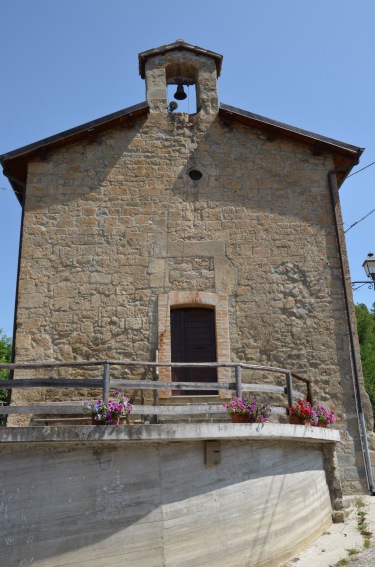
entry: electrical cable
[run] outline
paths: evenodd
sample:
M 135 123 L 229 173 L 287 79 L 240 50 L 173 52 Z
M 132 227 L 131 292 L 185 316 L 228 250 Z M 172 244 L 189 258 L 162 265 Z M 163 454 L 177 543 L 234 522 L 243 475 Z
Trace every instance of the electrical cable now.
M 9 189 L 4 187 L 0 187 L 0 191 L 1 190 L 9 192 L 14 193 L 21 195 L 21 192 L 20 191 L 12 190 L 14 189 Z
M 353 176 L 375 164 L 375 161 L 357 171 L 347 176 L 346 179 L 348 179 L 348 178 Z
M 350 225 L 348 229 L 344 231 L 345 233 L 347 232 L 356 225 L 363 221 L 364 220 L 369 216 L 375 211 L 375 208 L 373 209 L 363 217 L 357 221 Z
M 363 283 L 365 284 L 362 284 L 355 288 L 353 288 L 352 292 L 353 290 L 353 292 L 356 291 L 362 287 L 366 285 L 367 285 L 367 283 Z

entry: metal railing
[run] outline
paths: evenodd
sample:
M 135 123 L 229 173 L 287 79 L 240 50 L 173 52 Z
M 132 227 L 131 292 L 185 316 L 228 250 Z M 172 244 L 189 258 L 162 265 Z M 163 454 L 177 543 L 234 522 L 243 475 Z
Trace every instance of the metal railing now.
M 249 392 L 285 395 L 287 404 L 284 408 L 276 407 L 272 409 L 278 413 L 287 412 L 287 408 L 293 405 L 293 399 L 303 397 L 312 403 L 312 394 L 311 381 L 296 374 L 286 369 L 280 368 L 235 362 L 187 363 L 169 363 L 138 361 L 108 360 L 93 361 L 34 363 L 0 363 L 0 369 L 17 370 L 28 370 L 70 368 L 85 368 L 102 367 L 101 378 L 63 378 L 59 377 L 21 378 L 1 381 L 1 388 L 10 390 L 36 388 L 68 388 L 101 389 L 103 402 L 108 401 L 111 389 L 153 390 L 157 393 L 161 390 L 168 391 L 179 391 L 200 390 L 203 396 L 205 391 L 234 391 L 237 397 L 242 397 L 242 392 Z M 234 369 L 234 381 L 206 382 L 187 382 L 177 381 L 167 382 L 159 379 L 149 380 L 143 379 L 139 380 L 115 378 L 111 378 L 111 370 L 113 366 L 130 368 L 135 367 L 142 367 L 148 369 L 164 367 L 173 368 L 225 368 Z M 4 415 L 19 414 L 34 414 L 38 415 L 51 414 L 82 414 L 82 402 L 43 402 L 26 405 L 9 405 L 1 407 L 0 413 Z M 141 415 L 219 413 L 223 408 L 217 404 L 204 404 L 160 405 L 155 404 L 151 406 L 141 405 L 133 405 L 133 413 Z M 285 386 L 279 386 L 267 383 L 247 383 L 242 380 L 242 370 L 248 370 L 283 374 L 285 381 Z M 306 384 L 307 391 L 305 396 L 300 392 L 294 389 L 292 383 L 293 378 Z

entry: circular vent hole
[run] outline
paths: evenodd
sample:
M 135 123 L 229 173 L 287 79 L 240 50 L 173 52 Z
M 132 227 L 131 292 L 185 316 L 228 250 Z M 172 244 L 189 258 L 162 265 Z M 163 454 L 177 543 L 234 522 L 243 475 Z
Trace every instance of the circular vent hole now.
M 197 181 L 201 179 L 202 177 L 202 173 L 198 170 L 192 170 L 190 171 L 189 172 L 189 176 L 191 180 Z

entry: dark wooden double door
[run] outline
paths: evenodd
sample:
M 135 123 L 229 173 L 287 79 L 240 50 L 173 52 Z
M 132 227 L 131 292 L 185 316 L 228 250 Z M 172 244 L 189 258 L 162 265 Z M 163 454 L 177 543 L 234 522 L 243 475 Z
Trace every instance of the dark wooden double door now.
M 179 308 L 171 310 L 171 358 L 172 362 L 216 362 L 215 314 L 214 309 L 196 308 Z M 172 381 L 195 382 L 217 382 L 217 368 L 172 368 Z M 211 395 L 219 393 L 214 390 L 193 390 L 173 391 L 173 395 Z

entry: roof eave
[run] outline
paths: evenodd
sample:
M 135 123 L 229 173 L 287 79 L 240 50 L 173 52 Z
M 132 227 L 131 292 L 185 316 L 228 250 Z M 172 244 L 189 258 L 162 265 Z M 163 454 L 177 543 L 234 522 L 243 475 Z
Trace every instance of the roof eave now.
M 217 75 L 219 78 L 221 72 L 223 56 L 215 52 L 190 44 L 181 40 L 177 40 L 176 42 L 155 48 L 139 53 L 138 57 L 139 61 L 139 73 L 142 79 L 145 79 L 145 68 L 146 62 L 149 58 L 161 55 L 174 51 L 188 51 L 197 55 L 209 57 L 215 60 Z
M 78 126 L 4 154 L 0 156 L 0 162 L 3 167 L 4 173 L 8 178 L 18 198 L 21 203 L 27 175 L 27 164 L 30 159 L 38 157 L 43 159 L 47 153 L 68 144 L 77 142 L 86 138 L 94 138 L 98 134 L 114 127 L 121 125 L 131 127 L 137 118 L 146 114 L 150 111 L 147 102 L 143 102 Z M 364 149 L 265 117 L 225 104 L 220 104 L 218 115 L 222 119 L 227 122 L 233 121 L 240 124 L 266 131 L 270 140 L 274 139 L 278 136 L 291 139 L 310 146 L 314 155 L 324 152 L 332 154 L 335 168 L 343 170 L 336 173 L 337 182 L 340 187 L 353 167 L 357 164 Z
M 340 187 L 353 167 L 357 165 L 364 150 L 365 149 L 352 145 L 296 127 L 225 104 L 220 104 L 219 115 L 224 121 L 228 122 L 233 121 L 249 127 L 253 127 L 267 132 L 270 141 L 278 137 L 288 138 L 298 142 L 310 146 L 314 155 L 318 155 L 323 152 L 332 153 L 335 168 L 344 168 L 343 171 L 337 172 L 336 177 Z
M 54 135 L 6 153 L 0 156 L 0 163 L 2 164 L 4 174 L 9 180 L 20 202 L 22 202 L 22 196 L 26 182 L 27 172 L 27 164 L 30 159 L 38 157 L 43 159 L 49 152 L 62 147 L 68 144 L 79 142 L 83 139 L 95 139 L 96 136 L 103 132 L 120 125 L 127 127 L 132 127 L 136 119 L 149 113 L 149 107 L 147 102 L 143 102 L 121 110 Z

